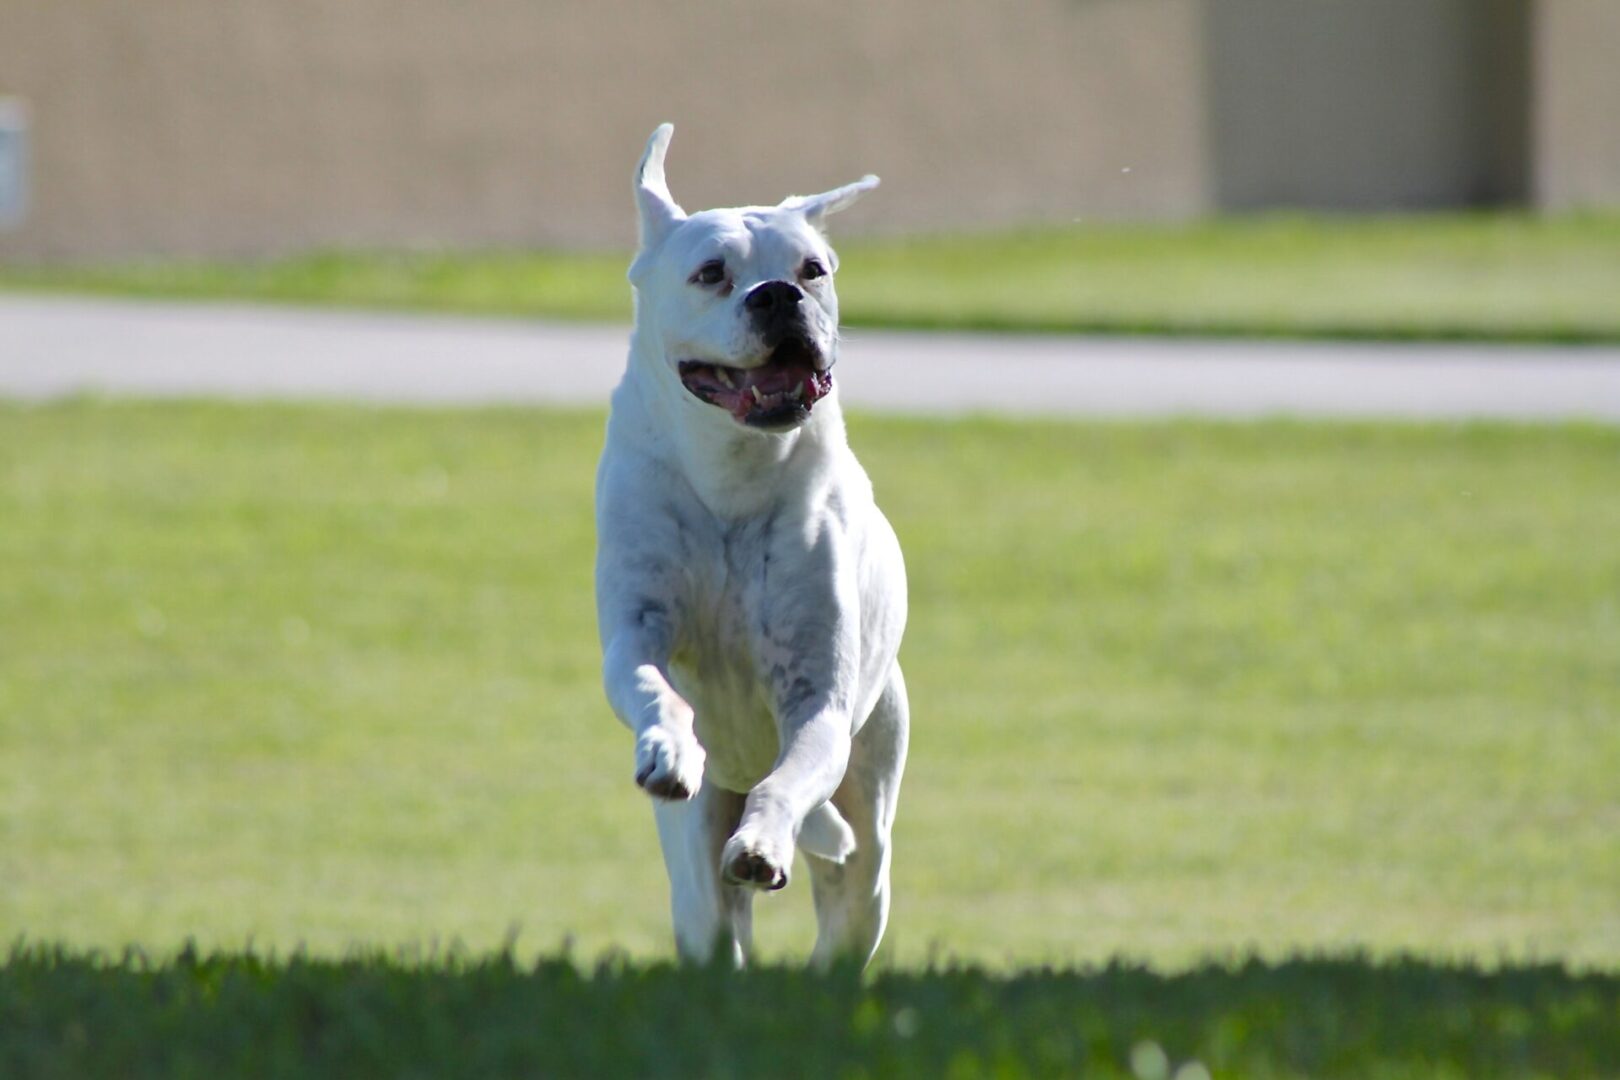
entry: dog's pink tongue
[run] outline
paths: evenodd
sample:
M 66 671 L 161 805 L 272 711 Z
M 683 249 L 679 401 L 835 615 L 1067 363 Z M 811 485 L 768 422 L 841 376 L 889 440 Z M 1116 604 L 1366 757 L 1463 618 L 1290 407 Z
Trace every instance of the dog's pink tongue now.
M 747 371 L 741 384 L 743 396 L 747 399 L 752 399 L 751 387 L 757 387 L 762 395 L 789 392 L 802 383 L 810 373 L 810 368 L 797 365 L 774 364 Z

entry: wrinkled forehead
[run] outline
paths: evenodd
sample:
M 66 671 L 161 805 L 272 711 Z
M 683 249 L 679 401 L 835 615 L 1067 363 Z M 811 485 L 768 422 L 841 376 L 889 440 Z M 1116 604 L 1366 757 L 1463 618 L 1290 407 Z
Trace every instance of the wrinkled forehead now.
M 708 210 L 691 215 L 671 238 L 670 249 L 679 261 L 695 263 L 718 257 L 739 264 L 769 265 L 794 263 L 809 255 L 823 252 L 826 244 L 820 234 L 805 221 L 802 215 L 774 208 L 747 207 Z

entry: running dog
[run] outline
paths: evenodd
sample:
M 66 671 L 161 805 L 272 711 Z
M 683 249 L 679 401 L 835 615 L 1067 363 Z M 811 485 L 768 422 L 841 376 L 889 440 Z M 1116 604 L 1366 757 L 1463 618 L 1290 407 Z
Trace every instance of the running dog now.
M 906 618 L 905 571 L 898 540 L 874 501 L 871 483 L 847 444 L 834 369 L 838 356 L 837 257 L 823 233 L 825 219 L 879 184 L 875 175 L 819 195 L 790 197 L 776 206 L 714 209 L 688 215 L 670 196 L 663 164 L 673 128 L 666 123 L 652 134 L 635 175 L 640 244 L 628 274 L 635 296 L 635 321 L 625 375 L 615 392 L 597 479 L 597 597 L 606 697 L 635 738 L 633 779 L 651 797 L 670 884 L 676 943 L 683 959 L 747 961 L 753 892 L 786 887 L 796 848 L 805 854 L 819 926 L 812 962 L 869 961 L 885 929 L 890 903 L 890 841 L 908 738 L 908 701 L 897 657 Z

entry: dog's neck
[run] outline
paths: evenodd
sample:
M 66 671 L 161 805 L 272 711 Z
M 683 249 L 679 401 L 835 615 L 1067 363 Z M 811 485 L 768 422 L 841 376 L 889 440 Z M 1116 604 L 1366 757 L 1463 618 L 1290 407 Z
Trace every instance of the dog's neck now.
M 662 460 L 679 471 L 701 501 L 718 517 L 728 519 L 755 516 L 793 494 L 803 498 L 819 485 L 805 482 L 807 474 L 825 470 L 847 442 L 835 384 L 833 392 L 815 404 L 808 421 L 783 433 L 766 433 L 742 427 L 725 411 L 698 400 L 688 392 L 652 337 L 638 330 L 633 334 L 626 378 L 614 398 L 614 409 L 636 440 L 655 444 L 648 447 Z

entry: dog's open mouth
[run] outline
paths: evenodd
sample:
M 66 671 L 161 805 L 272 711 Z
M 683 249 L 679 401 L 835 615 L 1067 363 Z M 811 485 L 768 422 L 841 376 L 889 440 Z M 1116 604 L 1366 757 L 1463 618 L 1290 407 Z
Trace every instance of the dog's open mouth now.
M 726 410 L 739 422 L 761 428 L 779 428 L 799 423 L 808 417 L 813 404 L 831 392 L 833 381 L 831 371 L 818 369 L 819 351 L 804 339 L 791 339 L 778 345 L 764 364 L 745 369 L 692 360 L 679 362 L 680 377 L 687 390 L 701 400 Z

